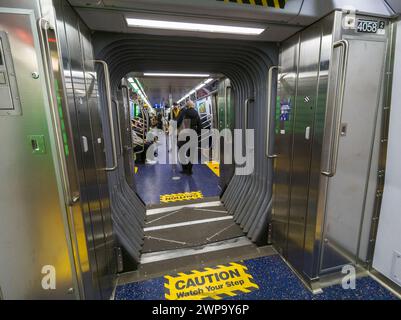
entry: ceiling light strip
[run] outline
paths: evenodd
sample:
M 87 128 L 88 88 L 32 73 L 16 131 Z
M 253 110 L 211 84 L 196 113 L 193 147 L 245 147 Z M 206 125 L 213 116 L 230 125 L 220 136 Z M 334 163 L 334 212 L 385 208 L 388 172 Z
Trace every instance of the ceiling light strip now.
M 181 103 L 183 101 L 187 98 L 189 98 L 192 94 L 201 89 L 214 80 L 213 78 L 209 78 L 201 83 L 184 96 L 179 100 L 178 99 L 177 103 Z
M 204 74 L 186 73 L 154 73 L 148 72 L 143 74 L 145 75 L 143 76 L 158 77 L 191 77 L 198 78 L 196 77 L 202 78 L 206 78 L 210 76 L 209 74 Z
M 232 26 L 224 25 L 204 24 L 196 23 L 180 22 L 170 21 L 152 20 L 146 19 L 128 18 L 127 16 L 126 21 L 129 27 L 147 28 L 156 29 L 178 30 L 187 31 L 205 32 L 216 33 L 238 34 L 245 35 L 258 35 L 262 33 L 265 29 L 264 28 L 246 27 Z
M 150 107 L 151 107 L 151 105 L 147 96 L 141 84 L 137 78 L 133 79 L 132 77 L 127 79 L 128 81 L 131 85 L 136 93 L 138 93 L 143 101 Z

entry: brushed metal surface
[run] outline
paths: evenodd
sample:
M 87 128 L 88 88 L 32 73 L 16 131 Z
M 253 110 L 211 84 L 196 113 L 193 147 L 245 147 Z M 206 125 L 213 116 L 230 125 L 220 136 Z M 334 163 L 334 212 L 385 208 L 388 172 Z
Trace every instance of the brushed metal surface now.
M 7 116 L 12 115 L 21 115 L 22 111 L 21 108 L 21 104 L 18 87 L 16 79 L 16 74 L 14 68 L 13 56 L 11 51 L 7 33 L 3 31 L 0 31 L 0 77 L 0 116 L 5 115 Z
M 75 294 L 69 294 L 71 288 L 75 287 L 73 278 L 72 263 L 69 253 L 68 234 L 66 237 L 65 214 L 63 195 L 59 178 L 58 166 L 55 154 L 55 141 L 53 137 L 50 109 L 48 103 L 44 78 L 35 79 L 30 75 L 35 71 L 44 76 L 37 29 L 33 11 L 6 12 L 2 9 L 0 15 L 0 29 L 8 33 L 15 66 L 23 111 L 22 116 L 12 117 L 0 117 L 0 128 L 3 150 L 0 155 L 0 201 L 1 205 L 0 226 L 0 284 L 4 299 L 75 299 Z M 44 290 L 41 283 L 44 276 L 41 269 L 47 265 L 55 266 L 56 274 L 56 288 L 52 290 Z M 40 154 L 33 153 L 32 146 L 27 136 L 32 134 L 44 136 L 47 152 Z M 32 3 L 24 7 L 32 10 Z
M 233 90 L 231 84 L 230 79 L 225 79 L 220 81 L 218 87 L 218 91 L 215 99 L 212 100 L 218 101 L 216 107 L 217 111 L 215 120 L 217 125 L 217 127 L 220 131 L 226 129 L 233 130 L 235 125 L 235 112 L 233 98 Z M 223 191 L 225 190 L 232 177 L 234 173 L 234 166 L 231 164 L 224 164 L 224 145 L 225 144 L 221 143 L 220 162 L 220 172 L 219 185 Z
M 321 40 L 319 70 L 319 78 L 318 82 L 312 142 L 312 147 L 309 184 L 307 213 L 305 230 L 304 263 L 303 272 L 312 278 L 317 276 L 322 234 L 321 221 L 319 218 L 318 205 L 319 187 L 321 176 L 321 166 L 323 139 L 325 127 L 326 105 L 328 89 L 328 82 L 330 61 L 332 57 L 333 27 L 335 16 L 334 14 L 321 21 Z
M 82 211 L 73 211 L 72 220 L 77 241 L 77 249 L 80 255 L 78 264 L 81 269 L 83 288 L 86 299 L 107 299 L 111 296 L 114 270 L 116 261 L 114 255 L 114 239 L 111 221 L 110 204 L 107 176 L 103 169 L 106 167 L 106 163 L 103 143 L 99 144 L 97 140 L 104 141 L 103 130 L 100 118 L 99 96 L 96 74 L 94 70 L 90 32 L 69 5 L 63 1 L 54 1 L 57 20 L 57 33 L 63 62 L 62 66 L 65 89 L 71 128 L 76 155 L 77 169 L 81 199 L 80 205 Z M 88 148 L 84 148 L 81 137 L 86 137 Z
M 273 221 L 273 243 L 295 270 L 310 282 L 318 279 L 320 275 L 334 271 L 348 263 L 367 262 L 368 232 L 374 206 L 374 187 L 376 179 L 372 179 L 378 169 L 380 129 L 381 115 L 378 111 L 382 103 L 384 71 L 388 38 L 388 22 L 384 32 L 373 34 L 357 33 L 355 29 L 343 29 L 344 12 L 335 12 L 329 16 L 304 30 L 299 36 L 299 57 L 295 51 L 286 56 L 288 48 L 294 46 L 294 37 L 283 43 L 280 55 L 281 70 L 278 82 L 278 103 L 288 105 L 286 89 L 288 75 L 285 71 L 289 61 L 293 61 L 295 73 L 294 105 L 289 107 L 292 116 L 286 122 L 294 121 L 289 131 L 276 116 L 275 159 Z M 336 47 L 340 42 L 350 45 L 348 52 Z M 345 86 L 340 82 L 344 74 Z M 340 131 L 346 127 L 346 135 Z M 370 18 L 364 15 L 356 18 Z M 343 99 L 341 93 L 345 87 Z M 310 131 L 307 138 L 305 131 Z M 322 171 L 331 173 L 324 175 Z
M 339 138 L 337 171 L 336 175 L 330 179 L 327 196 L 325 231 L 325 241 L 323 247 L 322 269 L 329 269 L 348 262 L 340 258 L 336 258 L 325 252 L 330 245 L 354 257 L 352 262 L 356 261 L 358 253 L 361 224 L 364 218 L 366 193 L 368 185 L 368 179 L 371 168 L 372 150 L 375 137 L 378 110 L 381 93 L 386 47 L 386 41 L 371 41 L 360 38 L 349 38 L 349 66 L 346 78 L 346 89 L 344 95 L 344 103 L 341 122 L 348 123 L 348 135 Z
M 299 53 L 299 34 L 284 42 L 281 51 L 279 64 L 281 68 L 278 77 L 277 100 L 275 106 L 275 122 L 274 153 L 278 156 L 274 162 L 273 206 L 272 213 L 273 224 L 272 229 L 272 240 L 277 250 L 286 257 L 287 255 L 287 240 L 290 196 L 291 174 L 292 144 L 292 137 L 295 106 L 295 102 L 297 87 L 297 81 Z M 288 121 L 280 121 L 280 105 L 286 101 L 290 101 L 292 108 L 290 112 Z
M 305 138 L 305 129 L 308 127 L 313 128 L 315 112 L 320 52 L 321 38 L 320 25 L 318 24 L 307 29 L 301 33 L 300 42 L 300 50 L 298 76 L 298 84 L 295 110 L 294 115 L 293 149 L 292 152 L 292 171 L 290 201 L 288 236 L 288 248 L 287 259 L 298 271 L 303 271 L 305 238 L 306 212 L 307 212 L 310 166 L 312 147 L 311 140 Z

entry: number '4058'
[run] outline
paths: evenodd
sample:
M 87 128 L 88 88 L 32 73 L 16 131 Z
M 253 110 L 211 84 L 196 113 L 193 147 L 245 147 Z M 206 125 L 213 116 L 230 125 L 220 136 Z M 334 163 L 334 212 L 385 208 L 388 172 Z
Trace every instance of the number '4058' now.
M 372 21 L 358 21 L 357 30 L 359 32 L 372 33 L 376 33 L 378 29 L 378 22 Z

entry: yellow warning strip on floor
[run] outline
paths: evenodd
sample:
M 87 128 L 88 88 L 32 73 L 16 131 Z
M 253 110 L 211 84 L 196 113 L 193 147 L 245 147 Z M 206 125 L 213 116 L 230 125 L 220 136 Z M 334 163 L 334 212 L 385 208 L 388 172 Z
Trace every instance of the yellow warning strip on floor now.
M 179 273 L 175 276 L 165 275 L 165 298 L 168 300 L 193 300 L 212 299 L 219 300 L 225 297 L 231 297 L 244 293 L 248 293 L 260 288 L 254 281 L 252 276 L 245 265 L 238 263 L 228 263 L 230 264 L 220 265 L 214 268 L 205 268 L 201 270 L 196 270 L 186 273 Z
M 211 161 L 207 161 L 209 162 L 205 162 L 205 163 L 210 170 L 217 176 L 220 177 L 220 167 L 219 162 Z
M 187 192 L 183 193 L 171 194 L 160 195 L 160 202 L 163 203 L 167 203 L 174 202 L 191 200 L 202 199 L 203 195 L 201 191 L 195 191 L 193 192 Z

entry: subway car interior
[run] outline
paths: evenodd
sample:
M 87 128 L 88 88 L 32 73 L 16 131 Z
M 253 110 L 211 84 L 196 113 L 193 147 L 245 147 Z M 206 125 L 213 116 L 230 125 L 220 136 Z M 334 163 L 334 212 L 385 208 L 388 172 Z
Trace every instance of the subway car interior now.
M 0 129 L 2 150 L 0 154 L 0 299 L 129 300 L 395 300 L 401 299 L 401 174 L 398 138 L 401 133 L 401 36 L 400 27 L 401 1 L 397 0 L 59 0 L 0 0 Z

